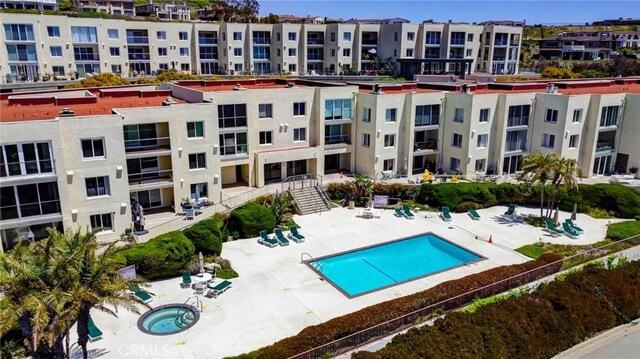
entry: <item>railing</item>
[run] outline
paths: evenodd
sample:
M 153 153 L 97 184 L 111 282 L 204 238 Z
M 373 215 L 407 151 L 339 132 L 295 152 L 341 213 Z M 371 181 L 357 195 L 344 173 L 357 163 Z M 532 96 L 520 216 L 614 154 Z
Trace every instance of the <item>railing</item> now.
M 144 150 L 163 149 L 170 149 L 170 137 L 159 137 L 155 138 L 144 138 L 128 140 L 124 140 L 125 146 L 125 152 L 132 152 Z
M 425 41 L 425 45 L 440 45 L 440 39 L 428 39 Z
M 526 141 L 516 141 L 512 142 L 506 142 L 505 145 L 505 152 L 520 151 L 525 151 L 526 149 Z
M 226 156 L 230 157 L 235 156 L 244 156 L 248 155 L 248 145 L 244 144 L 240 145 L 224 146 L 220 147 L 220 155 L 222 156 Z
M 148 36 L 128 36 L 126 37 L 128 45 L 129 44 L 147 44 L 149 43 L 149 39 Z
M 130 185 L 135 184 L 146 184 L 159 182 L 172 181 L 173 179 L 172 170 L 158 170 L 154 171 L 137 173 L 129 173 L 128 180 Z
M 267 45 L 271 44 L 270 38 L 263 38 L 265 39 L 259 38 L 255 38 L 252 40 L 252 44 L 255 45 Z
M 99 61 L 100 59 L 99 55 L 97 54 L 74 54 L 74 59 L 77 61 Z
M 1 164 L 0 173 L 0 177 L 11 177 L 35 175 L 40 175 L 44 174 L 55 175 L 54 161 L 50 160 L 33 160 L 29 161 L 15 161 L 6 163 L 6 169 L 4 168 L 5 164 Z
M 378 40 L 376 39 L 363 39 L 361 43 L 362 45 L 377 46 Z
M 437 145 L 438 141 L 434 139 L 430 139 L 430 140 L 419 142 L 414 143 L 414 151 L 425 150 L 436 150 L 438 149 Z
M 298 188 L 313 187 L 317 185 L 322 186 L 323 176 L 318 174 L 311 173 L 307 174 L 290 176 L 281 181 L 281 192 L 287 191 L 294 190 Z
M 465 40 L 463 39 L 458 39 L 453 38 L 450 42 L 450 45 L 465 45 Z
M 439 117 L 438 115 L 432 116 L 424 115 L 426 116 L 417 116 L 415 120 L 415 127 L 427 126 L 438 125 L 439 123 Z
M 128 59 L 131 60 L 150 60 L 150 53 L 129 53 L 128 55 Z
M 497 39 L 494 44 L 494 46 L 505 46 L 509 43 L 508 42 L 507 40 L 498 41 Z
M 20 203 L 11 206 L 1 207 L 0 220 L 23 219 L 30 217 L 51 214 L 61 214 L 60 199 L 55 200 L 25 203 Z M 17 211 L 19 207 L 20 212 Z
M 308 38 L 307 41 L 307 45 L 324 45 L 324 39 L 314 38 Z
M 204 53 L 200 52 L 199 57 L 199 59 L 204 60 L 218 60 L 219 57 L 217 53 Z
M 608 142 L 598 142 L 596 145 L 596 152 L 606 152 L 613 151 L 615 148 L 615 142 L 611 141 L 606 141 Z
M 507 58 L 504 56 L 494 56 L 493 59 L 495 61 L 503 61 Z
M 333 135 L 329 136 L 325 136 L 325 145 L 336 144 L 351 144 L 351 135 Z
M 201 45 L 216 45 L 218 42 L 217 38 L 203 37 L 199 37 L 198 39 L 198 43 Z
M 522 117 L 512 117 L 508 118 L 508 122 L 507 127 L 527 126 L 528 126 L 529 116 L 526 116 Z
M 314 61 L 314 60 L 318 61 L 322 61 L 323 59 L 323 54 L 308 54 L 307 56 L 307 60 L 311 60 Z
M 564 45 L 566 46 L 562 46 L 562 51 L 568 52 L 575 51 L 585 51 L 585 46 L 583 45 Z

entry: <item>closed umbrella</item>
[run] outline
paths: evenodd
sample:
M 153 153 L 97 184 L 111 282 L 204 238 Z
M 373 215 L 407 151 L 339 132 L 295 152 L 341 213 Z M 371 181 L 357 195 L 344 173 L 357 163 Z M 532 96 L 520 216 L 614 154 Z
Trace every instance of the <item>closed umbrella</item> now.
M 205 271 L 204 266 L 204 264 L 203 255 L 201 251 L 199 254 L 200 273 L 200 275 L 204 274 Z
M 558 224 L 559 222 L 559 207 L 557 207 L 555 212 L 553 220 L 554 220 L 554 224 Z
M 577 203 L 574 203 L 573 211 L 572 212 L 571 219 L 572 221 L 576 221 L 577 217 Z
M 194 198 L 196 205 L 199 203 L 200 198 L 200 194 L 199 185 L 196 185 L 195 188 Z

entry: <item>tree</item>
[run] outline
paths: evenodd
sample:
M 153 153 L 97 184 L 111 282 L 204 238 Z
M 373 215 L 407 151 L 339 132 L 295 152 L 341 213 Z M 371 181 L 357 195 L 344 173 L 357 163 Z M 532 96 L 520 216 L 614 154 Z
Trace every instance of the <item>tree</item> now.
M 272 13 L 268 13 L 270 14 L 266 17 L 262 18 L 260 22 L 263 23 L 272 24 L 276 24 L 280 23 L 280 21 L 279 16 Z
M 537 183 L 541 185 L 540 196 L 540 218 L 544 217 L 544 212 L 545 186 L 548 180 L 552 178 L 552 174 L 557 162 L 558 158 L 556 154 L 552 152 L 550 152 L 544 155 L 538 151 L 536 154 L 533 154 L 523 157 L 521 169 L 523 173 L 519 175 L 518 180 L 528 179 L 531 184 Z
M 293 200 L 289 193 L 279 193 L 273 196 L 272 196 L 270 201 L 264 201 L 263 205 L 269 209 L 275 219 L 277 225 L 283 222 L 286 213 L 293 204 Z
M 58 7 L 60 11 L 72 11 L 73 9 L 73 5 L 71 1 L 69 0 L 60 0 L 58 3 Z
M 367 198 L 371 196 L 373 188 L 373 182 L 365 174 L 354 174 L 354 179 L 346 182 L 347 185 L 351 192 L 348 195 L 348 200 L 352 200 L 357 202 L 361 201 L 365 198 Z
M 559 188 L 562 184 L 567 190 L 571 189 L 578 188 L 578 183 L 577 176 L 581 175 L 581 171 L 577 166 L 577 161 L 574 159 L 570 159 L 565 157 L 561 157 L 556 160 L 553 167 L 552 172 L 551 185 L 552 183 L 552 191 L 547 214 L 547 217 L 550 217 L 552 211 L 555 207 L 555 203 Z

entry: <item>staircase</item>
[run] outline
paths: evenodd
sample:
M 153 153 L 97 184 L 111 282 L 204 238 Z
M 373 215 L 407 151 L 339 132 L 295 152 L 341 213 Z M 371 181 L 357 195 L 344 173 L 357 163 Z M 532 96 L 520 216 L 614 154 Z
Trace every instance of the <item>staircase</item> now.
M 314 186 L 310 186 L 302 188 L 291 189 L 289 191 L 293 198 L 298 214 L 303 215 L 328 211 L 331 209 L 331 205 L 325 193 L 318 185 Z

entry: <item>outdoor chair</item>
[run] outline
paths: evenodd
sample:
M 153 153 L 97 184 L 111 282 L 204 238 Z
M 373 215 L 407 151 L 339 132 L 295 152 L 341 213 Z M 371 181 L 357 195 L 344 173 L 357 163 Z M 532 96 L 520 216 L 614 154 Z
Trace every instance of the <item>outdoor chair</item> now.
M 185 219 L 189 220 L 190 219 L 194 219 L 195 210 L 192 208 L 187 208 L 189 209 L 185 209 Z
M 551 234 L 553 236 L 558 236 L 564 234 L 564 231 L 554 225 L 553 220 L 548 218 L 548 219 L 545 220 L 545 224 L 547 229 Z
M 277 241 L 280 246 L 285 246 L 289 245 L 289 241 L 287 239 L 283 234 L 281 229 L 279 228 L 275 228 L 274 231 L 276 238 Z
M 181 288 L 187 288 L 191 287 L 191 283 L 192 283 L 191 279 L 191 275 L 190 272 L 186 271 L 182 273 L 182 277 Z
M 480 216 L 475 209 L 469 209 L 468 211 L 468 215 L 474 220 L 480 220 L 481 218 Z
M 103 333 L 95 324 L 91 316 L 89 316 L 88 323 L 89 336 L 89 340 L 92 342 L 94 341 L 102 338 Z
M 208 297 L 212 297 L 216 298 L 221 294 L 232 287 L 232 282 L 225 280 L 224 281 L 214 286 L 213 287 L 211 283 L 208 287 L 208 291 L 205 296 Z
M 404 204 L 403 207 L 404 214 L 407 219 L 414 219 L 415 217 L 413 213 L 411 211 L 408 205 L 406 204 Z
M 441 209 L 441 217 L 444 221 L 448 221 L 447 222 L 452 220 L 451 214 L 450 214 L 448 206 L 442 206 Z
M 296 242 L 297 243 L 304 242 L 305 240 L 305 236 L 301 235 L 298 231 L 296 226 L 295 225 L 290 228 L 289 238 Z
M 258 239 L 258 243 L 262 244 L 270 248 L 272 248 L 278 245 L 278 241 L 273 238 L 268 236 L 266 230 L 262 230 L 260 233 L 260 238 Z
M 196 294 L 204 294 L 204 292 L 206 284 L 203 282 L 199 282 L 194 285 L 195 293 Z
M 504 214 L 504 215 L 511 216 L 516 213 L 516 205 L 514 204 L 509 204 L 508 207 L 507 211 Z
M 141 289 L 137 283 L 131 283 L 129 286 L 129 290 L 131 291 L 133 295 L 145 303 L 151 302 L 153 299 L 151 295 L 147 292 Z
M 564 234 L 573 239 L 579 239 L 579 233 L 572 228 L 569 223 L 565 221 L 563 224 Z
M 571 228 L 579 234 L 585 233 L 584 232 L 584 230 L 579 227 L 570 219 L 566 219 L 565 222 L 568 223 Z
M 402 209 L 403 208 L 397 207 L 396 206 L 394 215 L 397 217 L 405 217 L 405 214 Z

